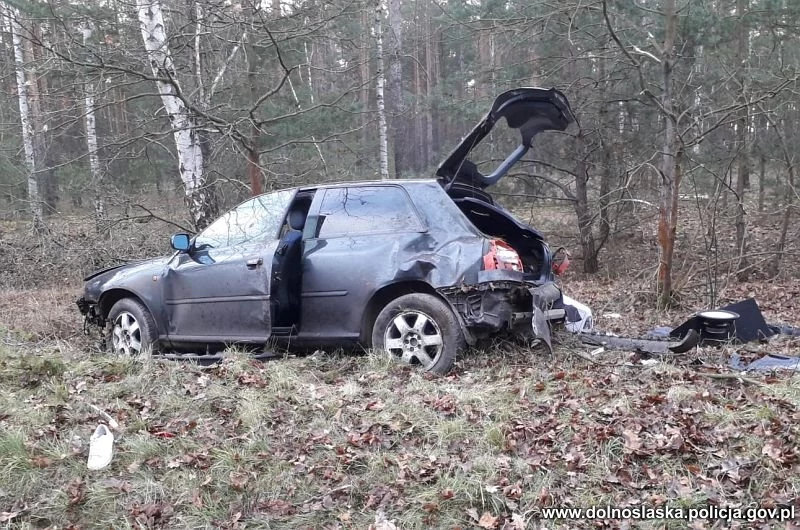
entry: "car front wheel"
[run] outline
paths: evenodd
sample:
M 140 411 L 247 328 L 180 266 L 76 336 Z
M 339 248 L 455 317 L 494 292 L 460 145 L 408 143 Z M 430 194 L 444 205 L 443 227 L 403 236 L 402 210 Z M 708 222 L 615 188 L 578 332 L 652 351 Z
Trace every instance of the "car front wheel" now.
M 107 332 L 106 341 L 107 346 L 112 353 L 120 355 L 136 356 L 144 352 L 155 350 L 157 340 L 156 327 L 152 316 L 144 305 L 136 299 L 130 298 L 123 298 L 112 306 L 107 319 L 109 327 Z
M 424 370 L 439 374 L 445 374 L 452 368 L 458 352 L 464 348 L 466 344 L 460 324 L 456 316 L 446 303 L 433 295 L 422 293 L 414 293 L 401 296 L 388 303 L 379 314 L 374 324 L 372 334 L 372 344 L 374 348 L 385 351 L 393 357 L 402 362 L 419 366 Z

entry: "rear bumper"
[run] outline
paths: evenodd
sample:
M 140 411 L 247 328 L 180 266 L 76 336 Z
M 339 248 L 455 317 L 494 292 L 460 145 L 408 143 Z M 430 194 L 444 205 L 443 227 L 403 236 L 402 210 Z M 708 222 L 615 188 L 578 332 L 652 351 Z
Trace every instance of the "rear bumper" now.
M 564 296 L 556 283 L 526 280 L 523 274 L 515 271 L 493 270 L 480 272 L 478 283 L 445 288 L 438 290 L 449 302 L 460 318 L 467 332 L 470 342 L 489 335 L 506 332 L 523 337 L 543 338 L 549 343 L 549 327 L 555 323 L 564 323 L 569 331 L 577 332 L 591 327 L 592 320 L 591 311 L 588 307 Z

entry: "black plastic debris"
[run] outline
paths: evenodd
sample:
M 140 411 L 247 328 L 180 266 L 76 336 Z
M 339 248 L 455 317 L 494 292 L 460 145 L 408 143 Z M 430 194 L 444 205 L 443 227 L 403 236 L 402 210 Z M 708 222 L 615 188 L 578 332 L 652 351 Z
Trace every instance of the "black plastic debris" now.
M 602 346 L 609 349 L 623 350 L 654 354 L 684 353 L 699 345 L 700 335 L 694 329 L 689 329 L 684 337 L 679 340 L 671 340 L 667 338 L 638 338 L 624 337 L 599 333 L 585 332 L 579 334 L 581 341 L 585 344 L 596 346 Z
M 734 340 L 741 343 L 764 340 L 776 334 L 775 330 L 767 324 L 754 298 L 750 298 L 743 301 L 728 305 L 715 310 L 699 312 L 670 332 L 670 336 L 674 338 L 684 337 L 690 328 L 696 331 L 701 335 L 701 345 L 714 345 Z M 722 315 L 727 314 L 727 319 Z M 738 314 L 738 318 L 733 317 Z
M 733 369 L 741 371 L 767 371 L 779 369 L 800 370 L 800 357 L 788 356 L 777 354 L 768 354 L 745 365 L 741 362 L 741 357 L 735 353 L 731 355 L 729 363 Z
M 688 352 L 697 345 L 718 346 L 729 343 L 743 343 L 757 341 L 764 341 L 777 334 L 792 336 L 800 336 L 800 328 L 784 325 L 768 325 L 765 320 L 755 300 L 751 298 L 721 308 L 697 312 L 675 329 L 659 326 L 649 331 L 642 337 L 628 337 L 602 333 L 596 331 L 579 333 L 584 344 L 601 346 L 611 349 L 627 350 L 657 354 Z M 774 367 L 776 362 L 782 359 L 793 369 L 792 359 L 774 355 L 768 359 L 769 367 Z
M 645 338 L 669 338 L 671 334 L 673 328 L 666 326 L 657 326 L 645 334 Z
M 800 328 L 783 324 L 770 324 L 769 326 L 775 334 L 779 334 L 789 336 L 800 337 Z

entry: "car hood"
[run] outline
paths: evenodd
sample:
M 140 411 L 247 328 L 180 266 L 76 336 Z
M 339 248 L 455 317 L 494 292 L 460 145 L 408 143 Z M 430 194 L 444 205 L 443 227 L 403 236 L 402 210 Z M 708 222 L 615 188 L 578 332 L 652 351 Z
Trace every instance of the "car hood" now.
M 151 259 L 122 264 L 99 269 L 91 273 L 83 279 L 87 282 L 112 271 L 125 272 L 147 268 L 153 265 L 165 265 L 169 260 L 171 256 L 164 256 Z
M 133 264 L 120 264 L 111 266 L 95 270 L 85 277 L 84 276 L 84 281 L 88 281 L 93 279 L 107 272 L 111 271 L 132 265 Z
M 529 88 L 518 88 L 506 92 L 497 97 L 489 112 L 459 144 L 438 168 L 436 175 L 444 179 L 444 187 L 448 190 L 455 181 L 482 189 L 486 188 L 496 183 L 531 147 L 534 136 L 542 131 L 551 130 L 563 131 L 575 120 L 568 101 L 563 93 L 555 89 Z M 519 130 L 521 136 L 520 145 L 489 175 L 483 175 L 479 173 L 475 164 L 467 158 L 470 153 L 490 132 L 501 118 L 505 118 L 508 127 Z

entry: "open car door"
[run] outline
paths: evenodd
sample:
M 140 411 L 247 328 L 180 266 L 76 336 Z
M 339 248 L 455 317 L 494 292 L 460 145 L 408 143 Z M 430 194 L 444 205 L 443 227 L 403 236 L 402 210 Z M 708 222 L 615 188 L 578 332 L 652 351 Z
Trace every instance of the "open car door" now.
M 297 191 L 292 189 L 257 196 L 244 202 L 225 213 L 194 238 L 191 248 L 174 256 L 169 265 L 163 283 L 165 304 L 169 326 L 168 339 L 175 343 L 265 343 L 271 336 L 271 295 L 270 288 L 271 266 L 280 242 L 277 235 Z

